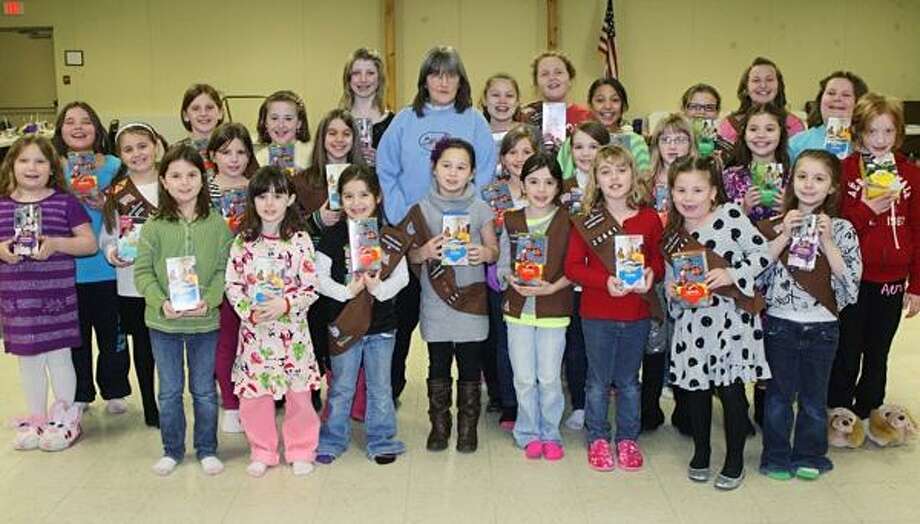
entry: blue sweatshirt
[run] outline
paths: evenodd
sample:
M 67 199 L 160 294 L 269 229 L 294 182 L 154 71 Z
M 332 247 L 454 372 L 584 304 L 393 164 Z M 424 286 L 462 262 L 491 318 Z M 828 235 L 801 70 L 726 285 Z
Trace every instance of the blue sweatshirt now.
M 116 280 L 115 268 L 108 263 L 102 250 L 99 250 L 93 255 L 76 258 L 76 284 Z M 104 191 L 110 184 L 120 167 L 121 162 L 116 156 L 106 155 L 104 165 L 94 173 L 97 178 L 98 191 Z M 84 204 L 84 208 L 90 216 L 94 235 L 98 240 L 103 223 L 103 218 L 101 210 L 95 209 Z M 72 167 L 68 161 L 65 171 L 65 177 L 69 186 L 71 181 Z
M 382 137 L 376 155 L 376 168 L 384 196 L 384 206 L 387 218 L 392 224 L 402 221 L 410 208 L 428 193 L 432 179 L 432 165 L 430 156 L 435 144 L 441 139 L 447 137 L 460 138 L 472 143 L 476 157 L 475 184 L 479 189 L 491 181 L 497 160 L 496 153 L 489 125 L 478 110 L 470 108 L 458 114 L 453 106 L 436 107 L 429 104 L 423 109 L 424 117 L 418 117 L 410 106 L 398 113 Z
M 816 149 L 821 150 L 825 149 L 825 145 L 826 125 L 823 124 L 818 126 L 797 134 L 789 138 L 787 149 L 788 149 L 790 166 L 794 164 L 799 155 L 804 151 L 810 149 Z

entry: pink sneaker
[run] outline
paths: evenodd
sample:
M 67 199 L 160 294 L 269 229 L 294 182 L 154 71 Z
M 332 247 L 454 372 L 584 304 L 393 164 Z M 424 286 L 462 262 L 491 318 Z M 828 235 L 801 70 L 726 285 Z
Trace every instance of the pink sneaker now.
M 541 442 L 537 440 L 533 440 L 525 446 L 525 450 L 524 454 L 527 459 L 535 460 L 541 458 L 543 454 L 543 448 Z
M 590 467 L 597 471 L 611 471 L 615 469 L 615 462 L 611 451 L 609 442 L 603 439 L 596 439 L 589 445 L 588 454 L 588 462 Z
M 549 461 L 558 461 L 564 457 L 564 449 L 562 445 L 556 442 L 548 441 L 542 443 L 542 450 L 544 458 Z
M 637 442 L 633 440 L 624 440 L 617 443 L 617 458 L 620 464 L 621 468 L 627 471 L 637 471 L 641 469 L 644 461 L 642 453 Z

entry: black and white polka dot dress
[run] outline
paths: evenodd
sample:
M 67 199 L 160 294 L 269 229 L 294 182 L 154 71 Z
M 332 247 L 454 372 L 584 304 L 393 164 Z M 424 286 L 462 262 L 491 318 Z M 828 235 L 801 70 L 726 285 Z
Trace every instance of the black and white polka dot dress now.
M 765 356 L 761 319 L 735 306 L 734 300 L 720 295 L 712 295 L 712 306 L 690 309 L 685 309 L 673 302 L 669 304 L 669 311 L 675 321 L 669 376 L 670 383 L 689 390 L 704 390 L 712 387 L 729 385 L 738 380 L 746 383 L 771 377 Z M 770 265 L 767 242 L 745 215 L 739 206 L 729 203 L 718 207 L 710 221 L 690 234 L 701 243 L 723 257 L 730 265 L 729 269 L 738 287 L 745 295 L 754 296 L 755 277 Z M 673 278 L 673 268 L 668 267 L 668 280 Z

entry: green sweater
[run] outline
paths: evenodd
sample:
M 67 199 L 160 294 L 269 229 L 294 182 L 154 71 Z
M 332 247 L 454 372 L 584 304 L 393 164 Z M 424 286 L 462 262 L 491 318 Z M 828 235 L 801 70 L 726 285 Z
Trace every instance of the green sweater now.
M 161 218 L 152 219 L 143 226 L 134 267 L 134 278 L 137 289 L 146 300 L 145 319 L 147 327 L 168 333 L 203 333 L 217 330 L 219 325 L 218 308 L 223 299 L 225 271 L 232 235 L 226 223 L 220 214 L 212 211 L 207 218 L 189 222 L 183 219 L 172 221 Z M 195 255 L 201 297 L 208 305 L 206 315 L 199 317 L 186 317 L 170 320 L 165 318 L 162 309 L 164 302 L 169 299 L 166 258 Z

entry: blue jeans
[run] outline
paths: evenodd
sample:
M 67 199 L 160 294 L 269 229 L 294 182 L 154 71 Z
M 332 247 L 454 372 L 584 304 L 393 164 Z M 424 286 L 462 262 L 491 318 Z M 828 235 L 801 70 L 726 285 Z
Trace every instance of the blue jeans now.
M 640 415 L 641 396 L 638 374 L 644 354 L 650 328 L 650 320 L 628 321 L 582 319 L 587 359 L 585 421 L 586 435 L 588 443 L 598 439 L 611 440 L 611 426 L 608 420 L 608 411 L 611 382 L 616 389 L 616 441 L 637 439 L 641 430 Z
M 328 418 L 321 428 L 317 454 L 339 456 L 346 451 L 350 439 L 351 427 L 350 414 L 354 397 L 358 373 L 363 360 L 367 391 L 367 404 L 365 418 L 365 425 L 367 436 L 367 454 L 369 458 L 384 454 L 400 454 L 405 452 L 405 445 L 395 438 L 397 431 L 396 418 L 391 386 L 391 363 L 396 340 L 394 332 L 365 335 L 345 352 L 331 357 L 333 377 L 328 400 L 329 411 Z
M 838 322 L 801 323 L 768 316 L 765 322 L 765 345 L 766 355 L 773 377 L 767 384 L 764 409 L 762 471 L 793 471 L 799 467 L 812 467 L 824 472 L 832 469 L 833 465 L 828 456 L 826 403 L 829 378 L 839 339 Z M 798 412 L 794 422 L 794 444 L 790 447 L 790 437 L 793 432 L 793 404 L 797 398 Z
M 165 455 L 180 462 L 185 454 L 186 420 L 183 403 L 185 372 L 185 361 L 187 360 L 189 387 L 193 402 L 194 422 L 193 442 L 198 460 L 217 454 L 217 439 L 218 404 L 214 374 L 218 331 L 196 334 L 172 334 L 150 329 L 150 336 L 159 382 L 158 400 L 160 412 L 160 429 Z
M 517 444 L 522 447 L 535 440 L 561 443 L 559 425 L 565 405 L 561 382 L 561 366 L 565 345 L 565 328 L 540 328 L 533 326 L 512 323 L 508 323 L 508 349 L 514 376 L 514 386 L 516 394 L 518 410 L 513 435 Z

